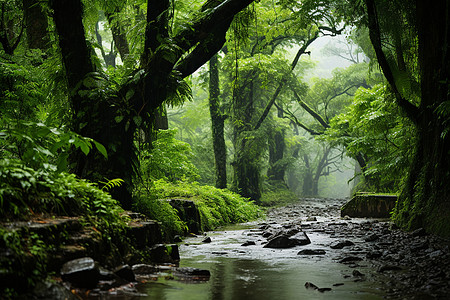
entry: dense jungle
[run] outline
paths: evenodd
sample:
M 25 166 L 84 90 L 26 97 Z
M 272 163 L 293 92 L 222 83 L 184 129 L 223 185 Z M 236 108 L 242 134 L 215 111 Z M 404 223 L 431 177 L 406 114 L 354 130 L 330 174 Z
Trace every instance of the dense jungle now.
M 450 96 L 450 6 L 448 1 L 398 0 L 125 0 L 0 0 L 0 294 L 7 299 L 136 299 L 299 299 L 378 299 L 383 298 L 444 299 L 450 295 Z M 393 199 L 392 205 L 383 216 L 349 216 L 341 207 L 351 198 Z

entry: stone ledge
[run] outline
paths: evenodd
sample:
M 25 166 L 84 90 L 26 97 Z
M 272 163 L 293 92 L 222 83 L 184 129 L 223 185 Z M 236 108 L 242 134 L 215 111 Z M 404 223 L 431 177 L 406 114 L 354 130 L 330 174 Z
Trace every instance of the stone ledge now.
M 397 195 L 379 194 L 357 194 L 348 202 L 341 208 L 341 216 L 357 217 L 380 218 L 390 218 L 390 214 L 395 206 L 397 199 Z

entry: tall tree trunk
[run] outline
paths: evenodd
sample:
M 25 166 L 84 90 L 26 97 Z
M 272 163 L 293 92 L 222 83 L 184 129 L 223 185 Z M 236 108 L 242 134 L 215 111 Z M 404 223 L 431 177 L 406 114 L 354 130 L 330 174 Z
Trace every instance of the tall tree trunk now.
M 395 212 L 395 218 L 398 224 L 410 229 L 423 227 L 431 232 L 450 237 L 450 175 L 450 136 L 445 132 L 449 129 L 448 124 L 450 117 L 448 111 L 439 113 L 441 107 L 449 104 L 450 54 L 450 6 L 447 0 L 430 1 L 417 0 L 416 4 L 418 25 L 419 59 L 421 74 L 421 98 L 419 119 L 417 123 L 418 137 L 415 157 L 410 172 L 407 184 L 397 204 Z
M 306 170 L 303 176 L 302 195 L 305 196 L 312 196 L 313 194 L 313 174 L 308 155 L 304 153 L 304 159 Z
M 285 133 L 284 129 L 272 129 L 269 134 L 269 143 L 268 141 L 269 149 L 269 168 L 267 172 L 267 175 L 270 180 L 279 182 L 284 183 L 284 178 L 286 169 L 286 165 L 282 161 L 284 157 L 285 145 L 284 133 Z
M 73 152 L 74 171 L 78 176 L 95 181 L 117 178 L 122 178 L 126 183 L 112 191 L 112 196 L 121 202 L 123 208 L 131 209 L 131 192 L 132 182 L 136 160 L 133 142 L 133 137 L 135 126 L 127 117 L 123 117 L 121 122 L 116 122 L 117 110 L 113 105 L 114 99 L 104 99 L 100 97 L 93 98 L 89 96 L 91 87 L 88 78 L 94 69 L 90 57 L 91 52 L 86 43 L 84 29 L 82 22 L 82 8 L 80 0 L 60 0 L 53 1 L 54 19 L 59 39 L 59 43 L 66 74 L 68 89 L 70 93 L 70 99 L 73 111 L 73 130 L 83 136 L 89 137 L 101 143 L 106 147 L 109 157 L 108 161 L 93 150 L 87 156 L 79 151 Z
M 214 156 L 215 160 L 216 186 L 218 188 L 227 188 L 227 183 L 226 160 L 227 152 L 224 134 L 224 124 L 225 118 L 220 108 L 220 102 L 219 97 L 220 93 L 218 59 L 218 55 L 216 54 L 209 61 L 210 72 L 209 91 L 209 103 L 211 122 Z
M 244 197 L 250 198 L 256 201 L 260 199 L 261 195 L 260 186 L 260 173 L 259 160 L 261 153 L 261 149 L 258 149 L 258 142 L 254 139 L 248 139 L 248 135 L 252 128 L 252 119 L 254 116 L 253 82 L 252 81 L 245 87 L 240 87 L 236 92 L 236 98 L 233 106 L 234 110 L 234 123 L 236 124 L 234 128 L 234 136 L 233 140 L 235 149 L 235 157 L 232 164 L 233 168 L 233 186 L 236 191 Z
M 48 20 L 47 16 L 43 10 L 39 0 L 23 0 L 24 17 L 25 21 L 27 39 L 28 47 L 31 49 L 38 49 L 45 50 L 49 48 L 49 41 L 50 43 L 48 32 Z

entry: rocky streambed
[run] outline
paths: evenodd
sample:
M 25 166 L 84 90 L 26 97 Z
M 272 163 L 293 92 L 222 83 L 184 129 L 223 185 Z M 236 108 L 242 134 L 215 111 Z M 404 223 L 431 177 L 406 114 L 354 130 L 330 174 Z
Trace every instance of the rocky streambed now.
M 150 295 L 156 290 L 167 299 L 293 299 L 448 299 L 450 295 L 450 259 L 448 241 L 426 234 L 422 229 L 409 233 L 396 229 L 389 220 L 341 217 L 340 208 L 346 201 L 334 199 L 303 199 L 296 204 L 269 210 L 267 219 L 263 221 L 239 225 L 187 239 L 180 245 L 181 266 L 208 268 L 211 272 L 210 280 L 200 285 L 172 285 L 171 281 L 166 281 L 158 288 L 155 282 L 141 285 L 139 290 Z

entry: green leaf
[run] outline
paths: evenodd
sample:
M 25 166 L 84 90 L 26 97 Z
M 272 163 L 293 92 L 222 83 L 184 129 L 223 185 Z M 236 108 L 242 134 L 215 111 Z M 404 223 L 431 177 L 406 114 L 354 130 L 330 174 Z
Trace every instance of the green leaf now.
M 118 123 L 120 123 L 124 118 L 124 116 L 116 116 L 115 118 L 115 122 Z
M 106 148 L 100 143 L 94 140 L 93 142 L 98 151 L 107 159 L 108 159 L 108 156 Z

